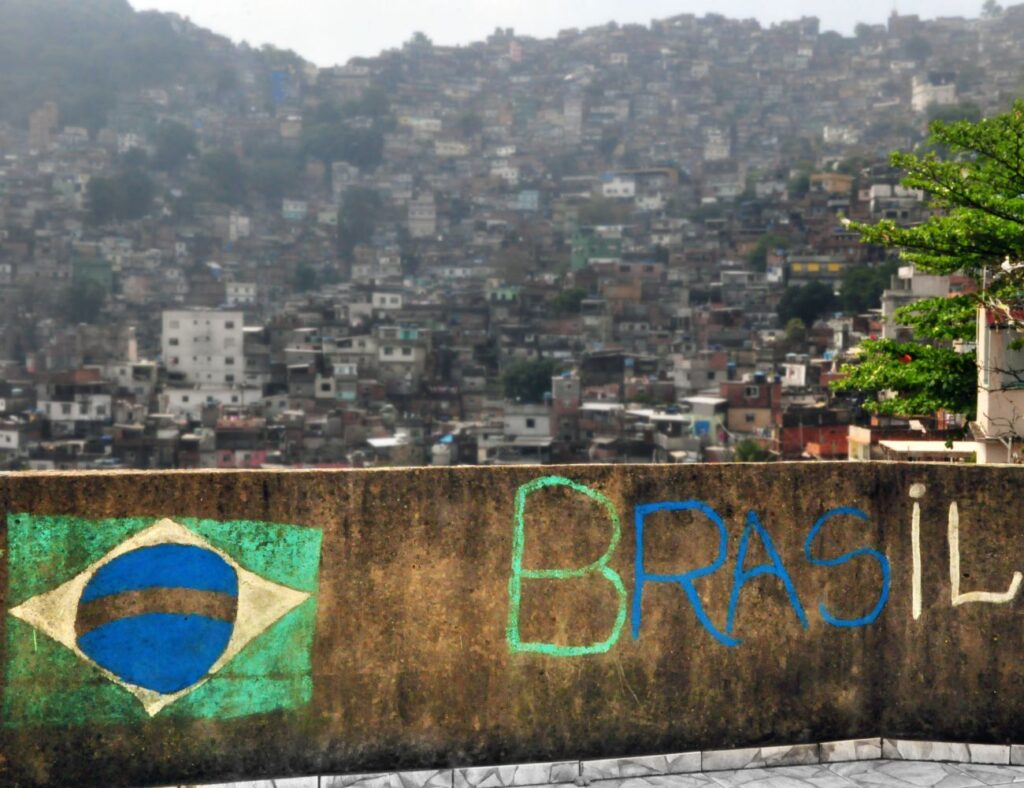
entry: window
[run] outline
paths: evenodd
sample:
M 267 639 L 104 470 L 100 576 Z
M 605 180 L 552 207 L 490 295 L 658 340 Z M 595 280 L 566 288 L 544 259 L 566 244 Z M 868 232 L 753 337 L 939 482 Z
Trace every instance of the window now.
M 1009 346 L 1016 338 L 1010 331 L 1011 335 L 1007 337 L 1002 366 L 1003 371 L 1002 380 L 1003 387 L 1017 389 L 1024 388 L 1024 349 L 1016 349 Z
M 395 348 L 389 347 L 385 347 L 384 350 L 384 355 L 389 356 L 393 355 L 394 349 Z
M 182 398 L 182 403 L 188 403 L 190 400 L 189 395 L 183 395 Z
M 234 365 L 235 361 L 234 357 L 230 356 L 229 356 L 225 358 L 225 364 L 228 365 Z
M 228 329 L 233 329 L 235 326 L 235 322 L 230 320 L 225 322 L 225 328 Z
M 180 326 L 180 321 L 178 320 L 170 320 L 168 325 L 170 329 L 178 329 Z
M 752 413 L 748 413 L 746 414 L 745 415 L 745 422 L 749 424 L 749 423 L 753 423 L 755 420 L 755 415 Z
M 225 377 L 225 382 L 229 383 L 233 383 L 236 377 L 232 374 L 226 374 Z
M 331 389 L 331 384 L 327 382 L 323 382 L 325 383 L 321 383 L 320 388 L 321 392 L 329 392 Z
M 750 398 L 755 398 L 759 396 L 759 386 L 746 386 L 744 392 L 745 397 Z
M 536 426 L 536 422 L 534 418 L 527 418 L 525 421 L 527 429 L 528 428 L 533 428 Z
M 70 415 L 72 407 L 70 403 L 61 403 L 61 415 Z
M 403 347 L 402 350 L 402 355 L 405 356 L 411 356 L 412 354 L 412 349 L 407 347 Z
M 179 339 L 175 337 L 171 337 L 170 339 L 169 337 L 169 345 L 172 346 L 178 346 L 179 344 Z

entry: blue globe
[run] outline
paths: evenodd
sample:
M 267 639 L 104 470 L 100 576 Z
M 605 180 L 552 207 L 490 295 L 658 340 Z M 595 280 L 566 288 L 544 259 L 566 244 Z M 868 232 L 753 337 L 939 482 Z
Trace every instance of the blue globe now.
M 177 692 L 199 682 L 223 653 L 230 640 L 237 614 L 238 582 L 235 570 L 215 551 L 191 545 L 164 544 L 131 550 L 100 567 L 85 586 L 76 615 L 77 644 L 84 654 L 124 682 L 165 694 Z

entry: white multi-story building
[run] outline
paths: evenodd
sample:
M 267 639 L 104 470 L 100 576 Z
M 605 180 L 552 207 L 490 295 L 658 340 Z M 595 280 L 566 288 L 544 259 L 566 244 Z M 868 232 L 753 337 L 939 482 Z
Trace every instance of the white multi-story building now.
M 160 396 L 160 405 L 162 412 L 179 416 L 185 416 L 197 422 L 202 416 L 203 408 L 210 405 L 218 405 L 232 407 L 245 407 L 258 404 L 263 401 L 262 388 L 253 386 L 217 385 L 202 385 L 202 386 L 179 388 L 168 388 Z
M 455 140 L 436 140 L 434 144 L 434 149 L 435 155 L 441 158 L 456 158 L 468 156 L 470 152 L 470 148 L 467 143 Z
M 914 112 L 923 112 L 933 105 L 940 106 L 952 105 L 957 103 L 957 90 L 955 80 L 955 75 L 930 73 L 926 76 L 914 76 L 912 82 L 912 97 L 911 104 Z
M 371 302 L 373 310 L 401 310 L 403 303 L 403 293 L 394 291 L 374 291 L 371 296 Z
M 243 334 L 244 320 L 242 311 L 222 311 L 203 309 L 167 310 L 162 313 L 162 327 L 161 342 L 163 359 L 169 374 L 181 376 L 184 382 L 200 384 L 230 385 L 244 381 L 245 363 L 243 348 Z
M 609 198 L 626 198 L 633 199 L 636 195 L 636 178 L 628 174 L 609 174 L 602 179 L 601 190 L 602 197 Z
M 40 399 L 37 404 L 37 410 L 45 415 L 50 422 L 65 422 L 69 423 L 90 421 L 103 422 L 109 421 L 111 414 L 112 399 L 110 394 L 94 393 L 76 395 L 75 400 L 46 400 Z
M 703 160 L 708 161 L 721 161 L 730 158 L 732 149 L 730 137 L 724 129 L 713 127 L 704 130 Z
M 926 298 L 944 297 L 950 295 L 950 276 L 926 274 L 917 271 L 912 265 L 899 267 L 897 273 L 891 277 L 890 287 L 884 290 L 881 301 L 882 311 L 882 338 L 906 341 L 911 338 L 912 332 L 909 328 L 899 325 L 895 319 L 895 312 L 899 307 L 906 306 Z
M 505 160 L 501 160 L 492 164 L 490 170 L 491 177 L 502 180 L 509 184 L 514 185 L 518 183 L 520 178 L 520 171 L 519 167 L 512 164 Z
M 250 305 L 254 305 L 257 300 L 257 285 L 253 282 L 247 282 L 234 281 L 226 283 L 226 299 L 228 307 L 234 307 Z
M 1024 351 L 1014 346 L 1023 338 L 1019 322 L 1024 315 L 1020 309 L 1013 309 L 1009 315 L 988 309 L 979 308 L 977 320 L 977 337 L 978 385 L 976 421 L 971 425 L 976 444 L 976 461 L 981 464 L 1020 462 L 1021 450 L 1024 445 Z
M 411 238 L 427 238 L 437 233 L 437 217 L 436 206 L 433 194 L 426 194 L 408 203 L 408 228 Z

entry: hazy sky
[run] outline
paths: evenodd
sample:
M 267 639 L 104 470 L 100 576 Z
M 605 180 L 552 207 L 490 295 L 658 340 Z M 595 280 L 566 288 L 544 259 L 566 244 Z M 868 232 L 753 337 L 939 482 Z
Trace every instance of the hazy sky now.
M 786 0 L 129 0 L 136 9 L 172 11 L 191 18 L 196 23 L 234 39 L 256 45 L 268 43 L 293 50 L 322 66 L 345 62 L 352 56 L 369 56 L 407 41 L 417 29 L 439 44 L 464 44 L 487 37 L 497 26 L 514 28 L 520 34 L 548 38 L 564 27 L 585 27 L 610 21 L 647 23 L 651 20 L 686 12 L 701 15 L 710 11 L 737 18 L 757 17 L 763 24 L 808 15 L 818 15 L 824 28 L 850 34 L 856 22 L 881 22 L 896 8 L 900 13 L 932 18 L 939 16 L 978 16 L 983 0 L 862 0 L 856 3 Z

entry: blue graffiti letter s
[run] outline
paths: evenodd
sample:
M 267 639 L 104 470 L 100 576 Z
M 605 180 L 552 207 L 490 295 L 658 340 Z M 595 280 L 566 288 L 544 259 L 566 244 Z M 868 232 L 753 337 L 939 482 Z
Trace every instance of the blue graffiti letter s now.
M 834 558 L 815 558 L 812 553 L 813 543 L 819 532 L 830 518 L 846 515 L 855 517 L 865 522 L 870 522 L 870 518 L 860 509 L 849 507 L 840 507 L 829 510 L 821 516 L 809 532 L 805 542 L 805 556 L 813 566 L 832 567 L 844 564 L 860 556 L 868 556 L 878 562 L 882 575 L 882 587 L 876 604 L 865 616 L 854 619 L 839 618 L 831 614 L 822 600 L 819 604 L 819 610 L 825 622 L 838 627 L 859 627 L 873 623 L 878 617 L 886 604 L 890 589 L 890 563 L 883 553 L 867 547 L 859 548 Z

